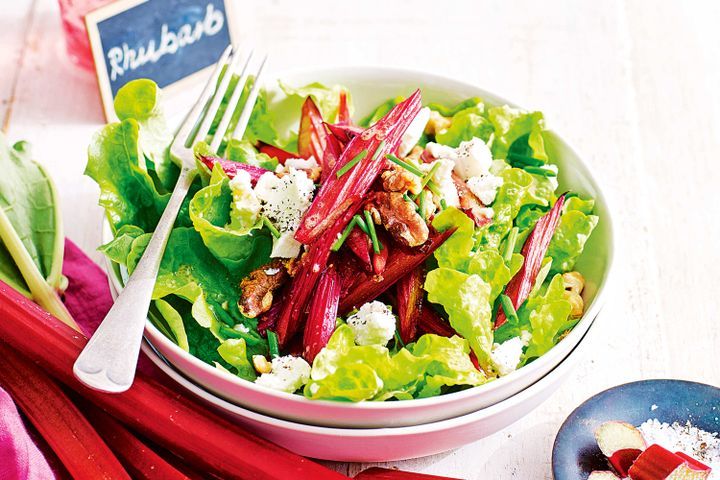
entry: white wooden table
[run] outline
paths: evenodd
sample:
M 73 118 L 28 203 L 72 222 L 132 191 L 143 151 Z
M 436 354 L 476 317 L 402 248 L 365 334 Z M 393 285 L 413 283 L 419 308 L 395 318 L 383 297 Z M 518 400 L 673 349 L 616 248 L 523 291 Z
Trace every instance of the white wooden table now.
M 551 479 L 550 455 L 553 438 L 565 416 L 587 397 L 607 387 L 641 378 L 672 377 L 720 384 L 720 209 L 720 28 L 720 2 L 630 1 L 431 1 L 399 2 L 372 0 L 352 4 L 335 1 L 267 0 L 243 3 L 245 36 L 270 50 L 275 67 L 292 68 L 326 63 L 395 65 L 429 70 L 471 81 L 521 104 L 546 111 L 550 124 L 575 144 L 600 174 L 614 209 L 619 242 L 615 281 L 607 307 L 589 336 L 586 360 L 560 390 L 540 408 L 502 432 L 450 453 L 394 464 L 404 469 L 476 479 Z M 66 233 L 98 261 L 100 210 L 96 205 L 97 187 L 83 174 L 89 137 L 104 122 L 93 75 L 75 70 L 66 58 L 55 0 L 16 0 L 4 2 L 0 16 L 0 120 L 10 139 L 31 141 L 37 158 L 48 166 L 62 196 Z M 334 464 L 334 468 L 352 475 L 365 466 Z

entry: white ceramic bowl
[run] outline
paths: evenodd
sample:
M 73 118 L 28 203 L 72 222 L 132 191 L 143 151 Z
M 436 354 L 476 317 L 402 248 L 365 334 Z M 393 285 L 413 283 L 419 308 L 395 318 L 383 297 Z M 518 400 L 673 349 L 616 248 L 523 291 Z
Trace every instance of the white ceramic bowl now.
M 578 346 L 570 354 L 567 359 L 534 384 L 513 396 L 488 407 L 472 413 L 445 420 L 418 425 L 389 428 L 338 428 L 309 425 L 275 418 L 248 410 L 226 401 L 195 384 L 165 362 L 148 343 L 143 342 L 143 350 L 160 369 L 205 404 L 256 434 L 302 456 L 326 460 L 349 462 L 376 462 L 395 461 L 426 456 L 448 451 L 484 438 L 507 427 L 531 412 L 553 394 L 582 359 L 584 346 Z
M 580 342 L 600 310 L 613 258 L 613 234 L 610 214 L 606 201 L 589 168 L 572 148 L 551 130 L 546 136 L 546 150 L 560 168 L 560 187 L 594 198 L 600 221 L 576 267 L 587 280 L 585 291 L 586 312 L 583 318 L 565 339 L 539 359 L 511 374 L 482 386 L 433 398 L 390 402 L 366 402 L 357 404 L 327 401 L 312 401 L 300 396 L 270 390 L 221 371 L 191 356 L 168 339 L 148 320 L 144 335 L 158 351 L 184 375 L 211 392 L 238 405 L 279 418 L 315 425 L 338 427 L 392 427 L 423 424 L 464 415 L 490 406 L 521 392 L 559 365 Z M 342 84 L 350 89 L 358 119 L 386 99 L 421 88 L 424 102 L 440 102 L 452 104 L 473 96 L 481 97 L 489 104 L 513 104 L 491 93 L 469 84 L 427 73 L 385 68 L 345 68 L 289 73 L 278 77 L 292 85 L 302 85 L 317 81 L 327 84 Z M 122 280 L 117 266 L 109 265 L 110 280 L 116 289 L 122 288 Z M 109 242 L 112 234 L 106 224 L 103 238 Z

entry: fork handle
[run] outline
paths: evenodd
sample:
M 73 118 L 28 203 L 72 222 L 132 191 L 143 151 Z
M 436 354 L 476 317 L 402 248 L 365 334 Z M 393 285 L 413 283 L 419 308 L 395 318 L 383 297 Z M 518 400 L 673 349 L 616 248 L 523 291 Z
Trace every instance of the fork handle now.
M 137 266 L 106 316 L 75 362 L 73 371 L 77 379 L 87 386 L 97 390 L 112 393 L 124 392 L 131 386 L 134 379 L 141 342 L 154 287 L 165 248 L 182 203 L 188 192 L 197 170 L 183 167 L 171 196 L 147 247 Z

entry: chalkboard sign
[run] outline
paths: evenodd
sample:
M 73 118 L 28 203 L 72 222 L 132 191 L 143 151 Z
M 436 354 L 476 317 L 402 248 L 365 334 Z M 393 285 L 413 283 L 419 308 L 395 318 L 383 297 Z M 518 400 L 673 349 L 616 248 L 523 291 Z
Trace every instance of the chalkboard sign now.
M 228 45 L 234 42 L 234 23 L 230 5 L 233 1 L 215 0 L 118 0 L 86 15 L 86 23 L 95 62 L 104 109 L 109 120 L 115 117 L 112 105 L 114 96 L 121 87 L 131 80 L 139 78 L 150 78 L 164 88 L 174 85 L 214 64 Z

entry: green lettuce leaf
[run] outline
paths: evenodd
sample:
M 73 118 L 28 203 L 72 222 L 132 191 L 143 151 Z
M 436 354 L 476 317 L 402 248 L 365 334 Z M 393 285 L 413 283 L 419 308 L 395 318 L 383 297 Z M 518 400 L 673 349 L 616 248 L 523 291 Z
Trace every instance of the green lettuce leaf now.
M 235 207 L 236 202 L 227 176 L 220 167 L 216 166 L 212 173 L 209 185 L 196 193 L 190 202 L 189 213 L 195 229 L 200 234 L 205 245 L 216 258 L 236 277 L 241 277 L 268 261 L 272 245 L 272 240 L 268 233 L 260 228 L 262 224 L 258 217 L 250 218 Z
M 467 274 L 453 269 L 440 267 L 429 272 L 426 278 L 424 287 L 427 292 L 429 301 L 443 306 L 448 315 L 451 326 L 461 335 L 468 340 L 479 361 L 480 365 L 484 368 L 488 367 L 493 341 L 492 310 L 490 299 L 492 287 L 477 274 Z
M 187 333 L 185 327 L 181 314 L 168 302 L 162 299 L 158 299 L 153 302 L 162 316 L 165 322 L 170 329 L 175 341 L 179 347 L 188 352 L 190 351 Z
M 535 295 L 529 298 L 525 305 L 518 311 L 518 316 L 526 319 L 530 326 L 530 331 L 532 335 L 525 354 L 526 361 L 540 356 L 547 352 L 555 345 L 558 332 L 566 325 L 571 311 L 571 305 L 564 297 L 564 283 L 561 275 L 557 274 L 551 280 L 544 293 L 539 292 Z
M 474 253 L 470 258 L 466 273 L 479 275 L 491 288 L 489 300 L 492 304 L 517 271 L 521 268 L 523 261 L 522 255 L 518 254 L 513 254 L 508 265 L 506 264 L 502 256 L 495 250 L 482 250 Z
M 147 79 L 137 79 L 129 82 L 119 89 L 115 97 L 114 104 L 115 112 L 120 120 L 135 119 L 139 125 L 139 145 L 144 157 L 140 159 L 141 166 L 147 158 L 152 165 L 145 165 L 146 170 L 152 170 L 157 177 L 159 184 L 164 191 L 171 191 L 177 180 L 179 169 L 171 160 L 169 149 L 173 136 L 168 127 L 161 107 L 161 90 L 154 81 Z
M 108 218 L 115 231 L 124 225 L 134 225 L 147 232 L 153 231 L 169 199 L 169 194 L 160 194 L 156 189 L 152 179 L 141 163 L 143 156 L 139 143 L 139 123 L 133 119 L 128 119 L 121 122 L 107 125 L 94 136 L 88 151 L 88 163 L 84 172 L 98 183 L 101 192 L 99 204 L 104 207 Z
M 455 115 L 461 111 L 466 109 L 471 108 L 483 103 L 479 97 L 471 97 L 451 107 L 436 103 L 430 103 L 426 106 L 432 110 L 437 111 L 441 115 L 445 117 L 451 117 Z
M 455 227 L 456 231 L 434 252 L 434 256 L 437 261 L 439 266 L 464 271 L 467 269 L 470 253 L 475 243 L 474 237 L 475 231 L 474 222 L 464 213 L 458 209 L 453 207 L 448 207 L 437 214 L 432 221 L 432 225 L 435 230 L 442 232 Z
M 289 101 L 298 103 L 297 112 L 299 112 L 302 104 L 308 96 L 312 97 L 314 102 L 320 111 L 324 120 L 329 123 L 335 122 L 337 118 L 341 91 L 345 91 L 348 96 L 348 107 L 352 108 L 352 103 L 347 89 L 338 85 L 328 87 L 320 83 L 316 82 L 300 87 L 295 88 L 280 81 L 280 87 L 287 96 Z
M 480 138 L 487 143 L 494 130 L 493 125 L 484 115 L 484 106 L 482 102 L 460 111 L 452 116 L 452 122 L 450 127 L 445 131 L 441 132 L 436 135 L 436 141 L 442 144 L 457 147 L 464 141 L 468 141 L 475 137 Z
M 146 233 L 140 228 L 133 225 L 123 225 L 116 233 L 114 239 L 98 248 L 98 250 L 104 254 L 110 259 L 118 264 L 127 265 L 127 260 L 133 245 L 134 239 Z
M 562 215 L 549 246 L 547 255 L 553 258 L 553 264 L 552 273 L 571 271 L 584 248 L 585 244 L 598 222 L 598 217 L 594 215 L 588 215 L 579 210 L 569 210 Z
M 243 378 L 250 381 L 254 381 L 256 377 L 255 371 L 248 358 L 246 343 L 244 339 L 227 339 L 221 343 L 217 350 L 220 356 L 229 364 L 233 367 L 239 377 Z
M 274 171 L 278 164 L 277 159 L 266 154 L 258 152 L 251 143 L 245 140 L 241 141 L 233 139 L 228 144 L 224 155 L 227 159 L 263 168 Z
M 505 105 L 488 109 L 487 116 L 494 129 L 494 138 L 491 148 L 494 158 L 506 158 L 508 152 L 516 140 L 524 139 L 535 158 L 547 160 L 542 133 L 544 129 L 544 118 L 541 112 L 529 112 Z

